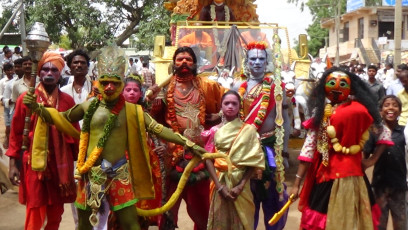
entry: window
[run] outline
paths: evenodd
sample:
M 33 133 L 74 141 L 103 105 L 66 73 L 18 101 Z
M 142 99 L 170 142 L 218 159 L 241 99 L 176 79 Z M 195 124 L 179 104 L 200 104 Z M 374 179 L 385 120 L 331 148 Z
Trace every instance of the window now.
M 349 40 L 349 22 L 345 22 L 344 24 L 343 33 L 343 41 L 345 42 Z
M 359 20 L 358 18 L 358 38 L 363 39 L 364 37 L 364 18 L 360 18 Z

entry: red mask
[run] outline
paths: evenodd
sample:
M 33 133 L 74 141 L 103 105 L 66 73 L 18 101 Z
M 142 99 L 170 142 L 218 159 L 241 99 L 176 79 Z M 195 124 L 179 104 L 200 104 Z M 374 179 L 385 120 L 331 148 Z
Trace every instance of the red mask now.
M 333 103 L 340 103 L 346 100 L 350 94 L 351 88 L 351 83 L 350 79 L 348 75 L 342 72 L 333 72 L 328 76 L 326 80 L 325 89 L 326 97 Z

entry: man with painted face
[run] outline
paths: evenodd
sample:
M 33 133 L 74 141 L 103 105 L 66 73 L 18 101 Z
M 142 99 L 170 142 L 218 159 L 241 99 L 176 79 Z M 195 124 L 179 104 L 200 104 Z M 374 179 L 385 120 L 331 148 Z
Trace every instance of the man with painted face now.
M 275 100 L 275 91 L 276 87 L 273 83 L 275 77 L 270 73 L 266 73 L 266 69 L 268 61 L 268 56 L 266 51 L 267 43 L 263 42 L 252 42 L 247 45 L 246 68 L 247 79 L 240 87 L 238 91 L 243 99 L 243 114 L 245 119 L 245 123 L 252 124 L 257 130 L 261 138 L 261 142 L 265 155 L 265 168 L 264 172 L 258 170 L 256 178 L 251 180 L 250 185 L 254 197 L 255 209 L 255 230 L 258 224 L 261 203 L 264 214 L 264 222 L 266 229 L 283 229 L 286 223 L 287 213 L 282 218 L 275 226 L 268 226 L 269 219 L 283 206 L 288 198 L 286 193 L 286 189 L 282 187 L 279 192 L 276 179 L 284 169 L 282 157 L 288 158 L 287 151 L 287 146 L 290 130 L 290 121 L 288 115 L 285 94 L 280 93 L 281 103 Z M 277 126 L 283 126 L 284 132 L 283 143 L 276 144 L 277 137 L 276 130 Z M 276 124 L 275 119 L 283 117 L 283 124 Z M 284 88 L 284 83 L 281 86 L 281 93 Z
M 221 119 L 218 113 L 220 111 L 222 94 L 225 90 L 217 82 L 208 80 L 197 76 L 197 59 L 191 47 L 180 47 L 175 52 L 173 59 L 173 76 L 168 85 L 165 97 L 167 107 L 162 107 L 162 112 L 155 112 L 158 120 L 160 114 L 165 114 L 164 121 L 174 132 L 182 134 L 192 141 L 197 142 L 201 142 L 201 132 L 220 122 Z M 209 176 L 204 163 L 199 163 L 195 167 L 183 192 L 180 198 L 166 217 L 166 221 L 162 221 L 160 229 L 174 229 L 177 225 L 177 217 L 181 199 L 185 200 L 188 213 L 195 225 L 195 229 L 206 229 L 207 225 L 209 206 Z M 192 157 L 192 153 L 187 149 L 180 145 L 168 144 L 168 150 L 171 154 L 170 158 L 168 185 L 167 195 L 170 196 L 176 189 L 177 184 L 184 169 Z
M 11 128 L 9 149 L 6 154 L 10 157 L 9 175 L 11 182 L 15 185 L 20 185 L 19 199 L 20 203 L 26 205 L 26 212 L 25 229 L 40 230 L 44 225 L 46 229 L 58 229 L 64 210 L 64 203 L 72 203 L 76 197 L 74 177 L 73 175 L 74 165 L 73 163 L 77 156 L 78 143 L 72 138 L 64 135 L 53 126 L 47 127 L 43 130 L 43 135 L 37 136 L 42 132 L 37 132 L 36 125 L 43 122 L 36 113 L 31 118 L 31 126 L 28 135 L 30 140 L 28 150 L 25 150 L 21 156 L 24 127 L 26 112 L 28 108 L 23 103 L 23 96 L 27 93 L 23 93 L 17 100 Z M 38 65 L 40 82 L 35 91 L 36 97 L 31 96 L 35 103 L 43 106 L 54 108 L 61 112 L 65 111 L 70 108 L 75 104 L 72 98 L 68 95 L 60 91 L 57 84 L 61 75 L 61 71 L 64 65 L 64 61 L 58 53 L 46 52 L 43 56 Z M 22 168 L 21 170 L 16 166 L 16 161 L 22 161 Z M 76 122 L 75 127 L 80 128 Z M 48 137 L 47 141 L 42 138 Z
M 363 178 L 365 169 L 373 165 L 378 159 L 386 145 L 392 145 L 390 130 L 381 124 L 381 118 L 377 108 L 377 102 L 372 95 L 368 86 L 355 74 L 336 68 L 331 68 L 325 72 L 315 88 L 309 101 L 310 111 L 314 111 L 314 117 L 303 124 L 308 131 L 304 145 L 298 158 L 300 162 L 293 188 L 291 192 L 296 198 L 300 196 L 299 209 L 302 213 L 301 224 L 301 229 L 374 229 L 372 213 L 367 185 Z M 368 133 L 371 125 L 378 138 L 377 148 L 374 154 L 367 159 L 362 159 L 362 149 L 369 136 Z M 306 176 L 302 191 L 299 196 L 300 181 Z
M 79 179 L 75 204 L 78 209 L 79 219 L 79 229 L 89 229 L 98 224 L 97 212 L 106 210 L 99 210 L 103 198 L 108 200 L 111 210 L 115 212 L 122 229 L 140 229 L 134 204 L 140 199 L 149 199 L 154 198 L 154 193 L 146 140 L 146 130 L 167 141 L 182 145 L 186 145 L 196 153 L 202 153 L 206 151 L 179 134 L 175 134 L 170 130 L 159 124 L 143 111 L 142 106 L 126 103 L 122 93 L 124 85 L 123 80 L 127 63 L 124 50 L 113 46 L 102 48 L 98 58 L 99 88 L 100 96 L 92 100 L 76 105 L 64 113 L 60 114 L 49 108 L 45 108 L 34 101 L 32 95 L 27 94 L 24 98 L 24 103 L 29 106 L 49 124 L 53 124 L 73 136 L 80 136 L 69 128 L 66 121 L 78 121 L 83 119 L 76 172 L 76 178 Z M 129 164 L 126 158 L 126 152 L 129 158 Z

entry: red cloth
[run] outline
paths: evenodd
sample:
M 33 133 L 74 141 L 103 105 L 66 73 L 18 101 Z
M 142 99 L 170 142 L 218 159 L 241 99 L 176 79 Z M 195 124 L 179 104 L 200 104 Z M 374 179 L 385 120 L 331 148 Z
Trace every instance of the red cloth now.
M 38 116 L 34 114 L 31 117 L 29 137 L 30 143 L 30 151 L 25 151 L 21 156 L 21 150 L 23 135 L 25 114 L 28 108 L 23 104 L 23 98 L 26 93 L 23 93 L 17 100 L 11 128 L 9 148 L 6 153 L 7 156 L 22 160 L 22 169 L 20 173 L 20 186 L 19 199 L 20 203 L 27 205 L 27 208 L 39 207 L 47 205 L 70 203 L 74 201 L 76 196 L 75 191 L 75 183 L 73 177 L 73 161 L 77 158 L 78 146 L 78 142 L 71 137 L 58 132 L 54 126 L 50 126 L 49 139 L 48 143 L 49 149 L 46 171 L 41 172 L 33 171 L 29 162 L 33 136 L 33 131 L 35 127 Z M 65 111 L 76 104 L 68 94 L 63 93 L 58 90 L 57 103 L 57 111 Z M 59 162 L 67 161 L 67 165 L 57 165 L 57 159 L 65 158 Z M 66 190 L 63 191 L 60 187 L 61 182 L 66 185 Z M 62 176 L 66 177 L 64 182 L 60 181 Z M 79 130 L 78 122 L 73 125 Z M 61 171 L 66 171 L 66 175 L 62 175 Z M 36 94 L 40 93 L 36 88 Z M 72 193 L 65 193 L 71 191 L 74 189 Z M 41 97 L 37 97 L 38 102 Z
M 275 107 L 276 101 L 275 103 L 274 92 L 275 84 L 272 84 L 271 86 L 270 97 L 267 112 L 266 110 L 265 118 L 267 118 L 270 111 Z M 261 104 L 261 102 L 258 106 L 254 111 L 245 123 L 249 124 L 253 124 L 255 119 L 258 115 L 258 112 L 260 108 Z M 262 92 L 252 103 L 249 110 L 250 112 L 258 102 L 260 100 L 262 100 L 262 94 L 263 96 Z M 285 85 L 283 82 L 281 85 L 281 86 L 284 90 Z M 246 81 L 245 83 L 242 84 L 246 84 Z M 261 124 L 260 128 L 262 126 Z
M 351 101 L 351 102 L 343 104 L 338 107 L 330 118 L 330 124 L 334 126 L 336 130 L 336 136 L 339 140 L 339 143 L 344 146 L 358 145 L 364 132 L 369 128 L 373 121 L 373 119 L 363 105 L 355 101 Z M 361 166 L 362 154 L 359 153 L 355 154 L 344 154 L 340 152 L 334 152 L 330 144 L 329 163 L 328 167 L 321 165 L 317 173 L 317 183 L 319 183 L 333 179 L 354 176 L 363 176 L 363 172 Z
M 358 153 L 353 155 L 334 152 L 330 143 L 329 156 L 329 164 L 327 167 L 321 164 L 321 154 L 316 151 L 314 155 L 313 161 L 307 173 L 303 187 L 300 194 L 299 209 L 300 211 L 304 211 L 308 206 L 308 201 L 311 190 L 314 184 L 328 181 L 334 179 L 352 176 L 363 176 L 363 172 L 361 166 L 362 154 Z M 359 143 L 362 135 L 369 127 L 372 124 L 373 120 L 365 107 L 361 104 L 355 101 L 352 101 L 341 105 L 335 110 L 330 118 L 330 124 L 334 126 L 336 130 L 336 136 L 342 146 L 351 146 Z M 311 120 L 305 125 L 310 127 L 312 123 Z
M 194 223 L 194 230 L 203 230 L 207 229 L 208 216 L 210 205 L 210 201 L 209 190 L 210 180 L 206 179 L 207 180 L 202 180 L 193 184 L 186 184 L 186 185 L 178 200 L 175 204 L 170 210 L 170 214 L 174 222 L 177 226 L 178 216 L 178 211 L 181 203 L 181 199 L 184 199 L 186 203 L 187 212 L 190 217 Z M 178 181 L 176 182 L 170 179 L 168 182 L 168 187 L 167 196 L 168 198 L 175 192 L 177 187 Z M 163 229 L 166 223 L 163 219 L 159 228 L 159 229 Z
M 58 230 L 62 217 L 64 210 L 63 204 L 57 204 L 59 205 L 40 206 L 42 207 L 34 208 L 30 208 L 26 210 L 25 230 L 38 230 L 42 229 L 43 224 L 47 219 L 47 223 L 44 229 L 45 230 Z

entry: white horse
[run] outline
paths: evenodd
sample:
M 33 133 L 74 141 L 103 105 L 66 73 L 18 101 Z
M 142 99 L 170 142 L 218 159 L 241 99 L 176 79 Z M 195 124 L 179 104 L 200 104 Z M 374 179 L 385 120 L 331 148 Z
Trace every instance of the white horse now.
M 296 88 L 295 96 L 296 104 L 301 114 L 303 110 L 304 120 L 310 119 L 311 114 L 307 105 L 309 97 L 316 83 L 321 76 L 323 72 L 319 71 L 311 67 L 311 63 L 307 61 L 295 61 L 292 65 L 292 69 L 294 69 L 296 74 L 295 83 L 295 90 Z M 295 127 L 295 129 L 300 129 L 300 127 Z

